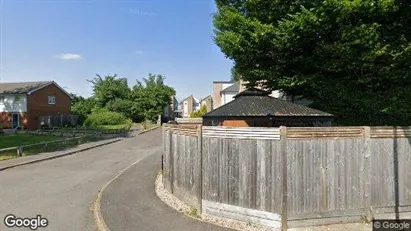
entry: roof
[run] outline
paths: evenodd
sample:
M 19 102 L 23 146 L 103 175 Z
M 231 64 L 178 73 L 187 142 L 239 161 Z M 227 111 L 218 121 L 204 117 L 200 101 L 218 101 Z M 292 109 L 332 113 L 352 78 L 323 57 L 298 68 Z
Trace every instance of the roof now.
M 239 83 L 234 83 L 234 84 L 228 87 L 221 91 L 222 92 L 238 92 L 240 87 Z
M 180 103 L 182 103 L 188 99 L 192 97 L 194 101 L 194 102 L 198 102 L 198 100 L 192 95 L 189 96 L 183 99 Z
M 200 102 L 202 102 L 208 99 L 208 98 L 212 98 L 212 95 L 209 95 L 205 97 L 200 100 Z
M 204 115 L 203 117 L 233 117 L 256 116 L 266 116 L 270 115 L 279 116 L 292 116 L 323 117 L 331 117 L 334 115 L 322 111 L 311 108 L 301 105 L 288 102 L 284 100 L 265 95 L 267 92 L 260 90 L 255 90 L 250 89 L 238 94 L 234 100 Z
M 44 81 L 42 82 L 10 82 L 0 83 L 0 94 L 21 94 L 28 93 L 34 90 L 45 86 L 50 84 L 52 82 L 50 81 Z
M 31 94 L 31 93 L 49 85 L 53 84 L 55 85 L 62 91 L 66 94 L 71 97 L 70 94 L 53 81 L 40 81 L 36 82 L 6 82 L 0 83 L 0 94 Z
M 233 83 L 235 82 L 229 81 L 213 81 L 213 83 Z
M 234 96 L 233 97 L 233 98 L 237 98 L 241 96 L 269 96 L 271 93 L 267 91 L 261 89 L 255 88 L 251 88 L 243 91 Z

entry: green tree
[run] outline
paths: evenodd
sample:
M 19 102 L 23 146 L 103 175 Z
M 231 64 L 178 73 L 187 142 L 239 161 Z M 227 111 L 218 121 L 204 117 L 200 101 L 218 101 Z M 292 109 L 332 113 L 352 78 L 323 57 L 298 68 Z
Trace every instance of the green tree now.
M 142 82 L 138 80 L 136 85 L 132 88 L 131 98 L 134 103 L 133 110 L 140 111 L 143 118 L 147 120 L 155 121 L 157 116 L 162 114 L 165 107 L 170 104 L 171 96 L 175 95 L 175 90 L 172 88 L 164 84 L 165 77 L 161 75 L 155 75 L 150 73 L 148 78 L 143 78 Z
M 215 34 L 215 42 L 227 56 L 234 61 L 233 75 L 248 81 L 251 86 L 261 83 L 270 89 L 281 89 L 290 95 L 301 95 L 313 101 L 313 107 L 335 114 L 337 121 L 347 125 L 394 125 L 407 124 L 411 119 L 411 50 L 411 5 L 409 1 L 403 0 L 289 0 L 280 1 L 252 0 L 216 0 L 218 11 L 214 16 Z
M 207 107 L 205 104 L 201 106 L 199 110 L 195 111 L 190 114 L 190 118 L 202 118 L 207 112 Z
M 79 96 L 81 97 L 76 97 L 72 100 L 72 104 L 71 109 L 72 114 L 81 116 L 80 117 L 79 122 L 79 124 L 82 124 L 87 117 L 92 113 L 93 109 L 97 107 L 96 104 L 95 100 L 91 97 L 90 98 L 86 98 Z
M 103 78 L 100 75 L 96 74 L 96 77 L 91 80 L 86 80 L 93 84 L 93 96 L 98 106 L 102 107 L 106 107 L 109 102 L 118 99 L 129 99 L 131 91 L 128 85 L 126 78 L 117 78 L 116 74 L 112 75 L 108 75 Z

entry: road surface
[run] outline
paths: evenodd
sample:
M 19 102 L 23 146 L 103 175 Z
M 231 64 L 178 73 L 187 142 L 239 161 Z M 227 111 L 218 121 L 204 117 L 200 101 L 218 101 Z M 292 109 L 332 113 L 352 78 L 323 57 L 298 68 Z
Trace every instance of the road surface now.
M 20 218 L 40 216 L 48 219 L 49 225 L 45 228 L 37 229 L 42 230 L 82 231 L 95 230 L 95 226 L 90 208 L 98 191 L 120 171 L 136 161 L 161 152 L 161 128 L 147 133 L 112 144 L 72 155 L 52 160 L 14 168 L 0 172 L 0 230 L 31 230 L 24 228 L 7 228 L 4 223 L 4 217 L 8 214 L 13 214 Z

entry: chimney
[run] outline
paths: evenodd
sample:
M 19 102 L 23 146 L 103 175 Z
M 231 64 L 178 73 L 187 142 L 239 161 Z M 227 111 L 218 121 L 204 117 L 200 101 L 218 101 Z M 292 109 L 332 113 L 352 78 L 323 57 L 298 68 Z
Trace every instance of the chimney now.
M 239 81 L 240 87 L 239 88 L 239 92 L 241 92 L 245 90 L 246 90 L 245 83 L 246 85 L 246 82 L 242 80 Z
M 213 82 L 213 109 L 215 109 L 221 106 L 221 95 L 222 87 L 222 83 L 218 82 Z

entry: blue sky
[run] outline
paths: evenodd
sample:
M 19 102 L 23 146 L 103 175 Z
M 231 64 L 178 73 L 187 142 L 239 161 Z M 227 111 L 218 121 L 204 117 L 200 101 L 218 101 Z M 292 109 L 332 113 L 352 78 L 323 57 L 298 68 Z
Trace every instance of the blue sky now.
M 229 80 L 232 62 L 225 57 L 213 41 L 212 15 L 216 10 L 214 0 L 132 0 L 128 1 L 114 0 L 2 0 L 0 11 L 1 26 L 0 37 L 0 78 L 4 82 L 54 80 L 70 92 L 89 97 L 92 92 L 90 84 L 86 80 L 94 77 L 96 73 L 102 75 L 115 73 L 122 77 L 127 77 L 130 85 L 134 85 L 136 79 L 141 79 L 150 73 L 166 75 L 166 84 L 175 88 L 179 99 L 192 94 L 200 99 L 212 93 L 212 80 Z

